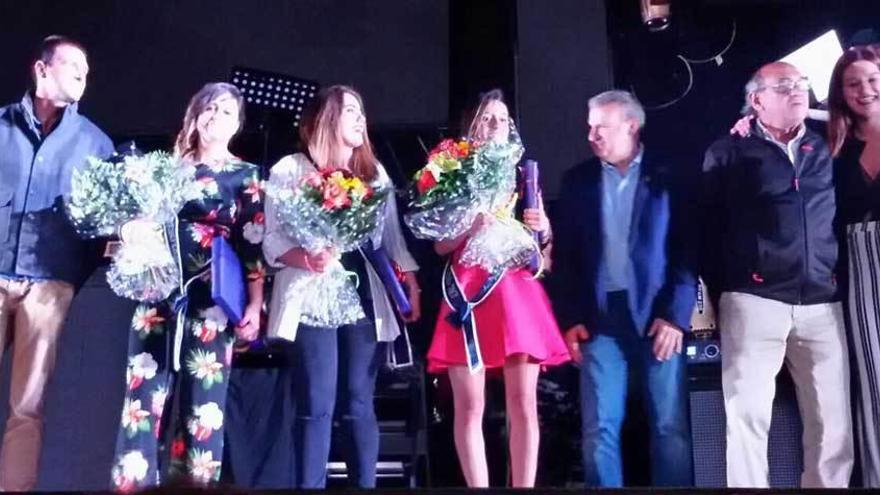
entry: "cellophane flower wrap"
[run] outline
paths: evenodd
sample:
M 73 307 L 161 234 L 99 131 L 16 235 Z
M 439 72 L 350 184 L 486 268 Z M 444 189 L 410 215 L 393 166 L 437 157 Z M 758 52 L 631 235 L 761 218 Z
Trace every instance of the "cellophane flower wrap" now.
M 154 152 L 146 154 L 121 156 L 109 161 L 90 158 L 84 168 L 73 172 L 70 197 L 67 204 L 67 213 L 79 235 L 92 238 L 119 235 L 121 244 L 114 254 L 107 275 L 108 284 L 116 294 L 139 301 L 154 302 L 165 299 L 180 286 L 180 269 L 173 253 L 176 245 L 173 238 L 176 234 L 175 222 L 177 214 L 185 202 L 199 197 L 202 193 L 195 180 L 195 169 L 192 165 L 182 164 L 166 152 Z
M 298 245 L 312 253 L 330 248 L 340 255 L 357 249 L 371 238 L 374 233 L 382 231 L 387 195 L 391 188 L 377 182 L 369 183 L 345 170 L 329 169 L 322 171 L 311 170 L 284 183 L 268 183 L 267 192 L 272 198 L 278 222 L 287 236 Z M 322 274 L 310 274 L 297 280 L 297 284 L 308 284 L 309 296 L 302 301 L 300 321 L 308 325 L 323 327 L 334 327 L 353 323 L 365 317 L 356 289 L 357 279 L 343 268 L 340 262 L 334 261 Z M 300 290 L 289 287 L 291 293 Z
M 471 234 L 462 251 L 460 262 L 467 266 L 478 265 L 490 271 L 526 264 L 536 247 L 527 229 L 512 217 L 516 198 L 516 166 L 524 150 L 517 134 L 513 129 L 507 143 L 444 140 L 428 155 L 428 163 L 415 174 L 411 192 L 410 210 L 404 217 L 404 221 L 417 238 L 435 241 L 451 240 L 467 233 L 479 213 L 492 215 L 496 219 Z

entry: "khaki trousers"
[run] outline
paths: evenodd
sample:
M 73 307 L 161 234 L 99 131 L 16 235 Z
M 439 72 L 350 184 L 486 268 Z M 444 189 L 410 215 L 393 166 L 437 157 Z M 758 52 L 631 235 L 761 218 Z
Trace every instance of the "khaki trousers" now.
M 801 487 L 848 487 L 853 464 L 853 448 L 848 355 L 841 303 L 792 305 L 744 293 L 723 293 L 719 303 L 722 352 L 722 379 L 727 421 L 727 482 L 729 487 L 767 487 L 769 482 L 767 451 L 776 376 L 785 362 L 795 385 L 803 428 L 804 470 L 801 477 Z
M 56 349 L 63 323 L 74 294 L 74 289 L 71 284 L 60 281 L 33 281 L 0 279 L 0 353 L 11 344 L 12 356 L 12 367 L 8 415 L 0 453 L 0 491 L 32 491 L 36 484 L 42 440 L 43 409 L 46 385 L 52 374 L 56 360 Z

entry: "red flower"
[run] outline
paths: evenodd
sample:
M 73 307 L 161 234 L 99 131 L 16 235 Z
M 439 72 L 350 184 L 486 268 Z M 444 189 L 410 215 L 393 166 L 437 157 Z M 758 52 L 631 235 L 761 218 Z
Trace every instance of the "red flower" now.
M 261 225 L 265 223 L 265 214 L 262 212 L 258 212 L 254 215 L 253 220 L 254 224 L 259 224 Z
M 170 454 L 172 459 L 180 459 L 184 457 L 185 452 L 186 448 L 184 443 L 182 439 L 178 438 L 172 442 Z
M 302 178 L 302 183 L 317 189 L 320 189 L 323 181 L 322 174 L 315 172 L 307 175 Z
M 346 191 L 340 184 L 333 182 L 329 182 L 324 187 L 322 192 L 323 202 L 322 206 L 326 209 L 330 210 L 343 208 L 348 206 L 352 203 Z
M 466 157 L 469 154 L 470 146 L 467 141 L 456 141 L 452 139 L 443 139 L 429 154 L 429 161 L 431 161 L 436 155 L 443 154 L 449 155 L 449 157 L 459 159 Z
M 192 433 L 195 439 L 203 442 L 209 439 L 214 431 L 210 428 L 202 425 L 197 425 Z
M 211 225 L 207 225 L 199 223 L 193 223 L 192 227 L 195 239 L 203 249 L 211 247 L 214 234 L 214 229 Z
M 198 336 L 199 340 L 204 343 L 208 343 L 213 341 L 217 335 L 217 331 L 216 327 L 212 325 L 202 324 Z
M 137 487 L 134 480 L 121 475 L 115 480 L 116 484 L 116 491 L 123 493 L 133 493 Z
M 130 392 L 138 388 L 142 384 L 144 380 L 144 376 L 132 374 L 129 381 L 128 388 Z
M 420 194 L 424 194 L 431 189 L 437 185 L 437 181 L 432 173 L 428 170 L 424 170 L 420 175 L 416 185 L 417 189 Z

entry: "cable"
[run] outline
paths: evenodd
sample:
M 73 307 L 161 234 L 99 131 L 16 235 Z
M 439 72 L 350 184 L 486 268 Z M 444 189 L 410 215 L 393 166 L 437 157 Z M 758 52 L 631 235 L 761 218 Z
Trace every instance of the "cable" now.
M 687 59 L 681 55 L 677 55 L 676 57 L 681 60 L 687 70 L 688 78 L 687 86 L 680 95 L 667 102 L 658 105 L 650 106 L 645 105 L 645 110 L 657 110 L 669 107 L 675 104 L 684 98 L 689 93 L 693 86 L 694 78 L 693 71 Z M 631 83 L 630 87 L 631 91 L 634 95 L 638 96 L 634 86 Z
M 680 55 L 685 61 L 696 64 L 706 63 L 716 61 L 714 62 L 718 62 L 721 58 L 732 46 L 736 37 L 737 31 L 737 26 L 736 19 L 732 19 L 732 27 L 731 36 L 729 40 L 727 45 L 719 52 L 715 55 L 711 57 L 704 59 L 692 59 L 688 58 L 683 55 Z

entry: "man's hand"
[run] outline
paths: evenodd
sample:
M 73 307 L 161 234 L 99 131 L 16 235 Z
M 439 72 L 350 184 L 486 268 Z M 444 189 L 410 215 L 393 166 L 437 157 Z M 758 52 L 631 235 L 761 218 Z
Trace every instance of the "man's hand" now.
M 580 349 L 580 342 L 585 341 L 589 338 L 589 333 L 584 324 L 578 324 L 568 329 L 563 336 L 569 353 L 572 359 L 576 364 L 581 365 L 583 358 Z
M 661 318 L 656 318 L 653 322 L 648 332 L 648 337 L 653 337 L 653 352 L 657 360 L 663 362 L 671 358 L 674 354 L 680 354 L 682 350 L 683 336 L 683 331 L 675 325 Z

